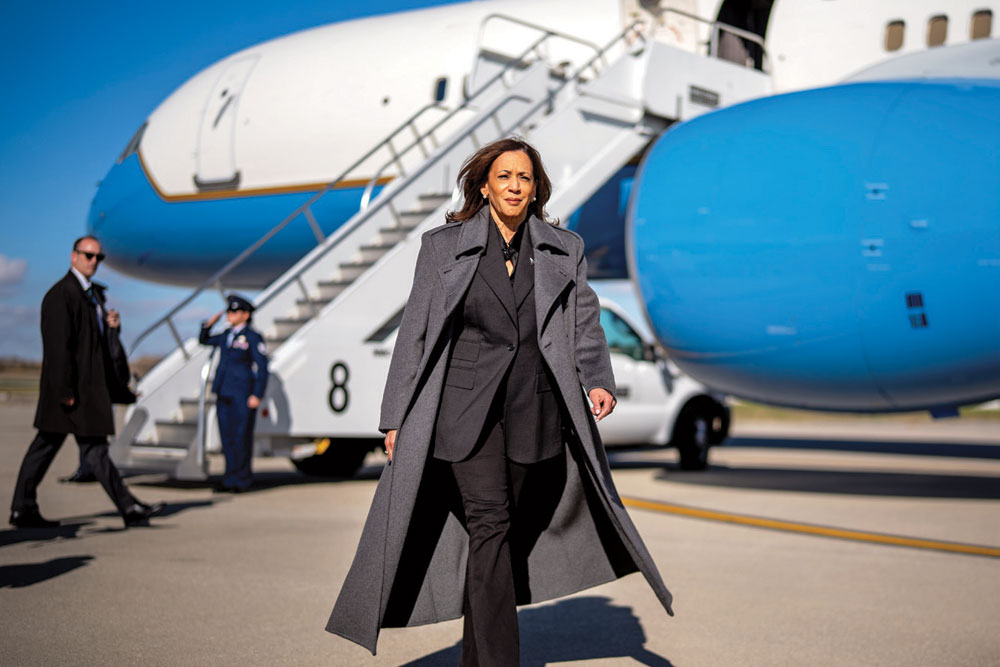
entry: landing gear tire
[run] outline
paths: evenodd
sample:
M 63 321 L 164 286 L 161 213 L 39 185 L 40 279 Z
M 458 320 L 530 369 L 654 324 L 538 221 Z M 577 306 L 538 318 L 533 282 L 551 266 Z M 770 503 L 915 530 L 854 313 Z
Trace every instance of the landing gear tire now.
M 353 477 L 362 465 L 367 455 L 381 440 L 359 440 L 334 439 L 322 453 L 292 461 L 296 468 L 304 474 L 314 476 L 345 478 Z
M 679 463 L 682 470 L 700 471 L 707 468 L 710 446 L 722 443 L 728 434 L 729 422 L 729 411 L 727 407 L 708 397 L 691 400 L 683 409 L 676 420 L 673 442 L 679 452 Z

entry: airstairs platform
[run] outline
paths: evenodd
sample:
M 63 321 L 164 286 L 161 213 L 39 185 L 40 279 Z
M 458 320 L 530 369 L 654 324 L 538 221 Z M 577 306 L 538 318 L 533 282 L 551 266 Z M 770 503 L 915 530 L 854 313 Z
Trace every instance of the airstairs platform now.
M 408 295 L 422 232 L 443 223 L 445 212 L 461 205 L 454 179 L 465 159 L 485 144 L 508 135 L 520 135 L 539 149 L 554 185 L 547 212 L 565 220 L 601 186 L 671 124 L 729 104 L 769 93 L 771 81 L 765 73 L 647 38 L 642 25 L 634 23 L 602 47 L 514 18 L 495 15 L 486 20 L 529 26 L 538 36 L 525 50 L 499 60 L 493 51 L 478 53 L 465 102 L 423 131 L 415 130 L 427 109 L 422 109 L 346 170 L 345 174 L 379 154 L 391 155 L 372 175 L 357 214 L 325 237 L 311 208 L 340 178 L 294 211 L 139 336 L 132 349 L 158 329 L 169 329 L 177 346 L 138 382 L 139 401 L 126 412 L 124 427 L 112 444 L 111 456 L 123 471 L 160 472 L 181 480 L 206 480 L 208 453 L 220 450 L 214 408 L 208 388 L 214 371 L 213 349 L 181 337 L 175 322 L 201 293 L 225 289 L 226 277 L 288 224 L 309 224 L 318 244 L 257 296 L 253 325 L 265 335 L 269 351 L 271 377 L 256 422 L 255 455 L 289 456 L 305 472 L 350 476 L 381 438 L 375 427 L 395 334 Z M 548 62 L 547 46 L 559 40 L 583 43 L 591 50 L 588 57 L 574 64 Z M 374 198 L 375 185 L 389 173 L 395 176 Z M 722 24 L 708 22 L 713 30 L 731 30 Z

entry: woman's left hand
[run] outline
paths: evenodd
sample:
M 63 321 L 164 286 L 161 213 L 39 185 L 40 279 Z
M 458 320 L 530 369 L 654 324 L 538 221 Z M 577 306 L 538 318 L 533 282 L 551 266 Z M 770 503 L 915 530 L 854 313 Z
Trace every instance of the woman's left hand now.
M 592 403 L 591 410 L 595 417 L 595 420 L 599 422 L 613 411 L 616 404 L 616 400 L 609 392 L 602 388 L 595 388 L 589 391 L 589 397 Z

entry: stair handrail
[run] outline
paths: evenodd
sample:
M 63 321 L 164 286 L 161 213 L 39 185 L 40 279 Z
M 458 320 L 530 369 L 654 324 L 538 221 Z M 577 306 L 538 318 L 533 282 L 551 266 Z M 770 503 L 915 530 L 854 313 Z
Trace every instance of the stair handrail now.
M 541 36 L 517 56 L 512 59 L 502 70 L 485 82 L 473 93 L 467 96 L 466 101 L 446 116 L 442 118 L 428 130 L 428 134 L 432 133 L 453 118 L 457 113 L 470 107 L 470 102 L 496 82 L 502 79 L 505 73 L 515 68 L 529 54 L 555 33 L 546 33 Z M 370 178 L 363 193 L 361 200 L 360 210 L 366 210 L 369 206 L 374 187 L 376 186 L 382 172 L 394 162 L 398 162 L 400 158 L 415 147 L 417 143 L 413 143 L 397 156 L 396 160 L 385 163 L 376 171 L 374 176 Z M 430 157 L 425 151 L 425 158 Z M 472 80 L 472 74 L 467 80 Z M 400 171 L 402 172 L 401 164 L 399 164 Z
M 206 411 L 208 388 L 208 382 L 215 359 L 216 352 L 219 348 L 213 347 L 207 359 L 200 370 L 199 380 L 198 417 L 194 444 L 196 449 L 195 456 L 196 462 L 204 471 L 207 449 L 207 437 L 208 427 Z
M 436 102 L 426 105 L 408 118 L 360 158 L 345 169 L 334 179 L 325 185 L 280 222 L 217 271 L 165 315 L 143 330 L 134 340 L 126 356 L 131 356 L 143 340 L 166 322 L 185 359 L 190 358 L 171 318 L 190 303 L 206 289 L 220 285 L 221 279 L 244 261 L 298 216 L 308 211 L 309 207 L 329 191 L 355 169 L 383 148 L 390 145 L 394 137 L 408 127 L 413 126 L 418 118 L 431 109 L 444 110 L 444 106 Z M 316 232 L 318 227 L 310 213 L 306 213 L 307 220 Z M 427 132 L 413 141 L 420 141 L 426 138 L 431 132 Z
M 352 171 L 378 151 L 390 143 L 391 139 L 406 128 L 412 125 L 417 136 L 411 144 L 389 160 L 389 164 L 396 161 L 458 113 L 471 107 L 474 100 L 519 63 L 545 40 L 550 38 L 550 34 L 543 34 L 510 63 L 477 89 L 475 93 L 422 134 L 416 131 L 415 120 L 426 111 L 433 108 L 445 108 L 437 103 L 427 105 L 414 114 L 333 180 L 329 182 L 275 226 L 210 277 L 167 313 L 145 329 L 137 336 L 127 354 L 129 358 L 144 340 L 156 330 L 166 324 L 186 361 L 190 356 L 172 319 L 179 312 L 206 290 L 220 285 L 222 278 L 242 263 L 298 216 L 303 215 L 316 234 L 318 246 L 330 239 L 324 238 L 309 208 Z M 332 235 L 338 237 L 327 249 L 331 249 L 347 235 L 339 233 L 343 226 Z M 385 166 L 376 171 L 382 173 Z
M 480 24 L 480 32 L 477 38 L 477 52 L 481 50 L 482 36 L 487 22 L 492 19 L 501 19 L 537 30 L 543 34 L 527 48 L 511 60 L 506 67 L 479 88 L 475 94 L 477 95 L 501 77 L 540 45 L 551 38 L 561 38 L 577 42 L 594 50 L 595 54 L 571 75 L 566 77 L 560 85 L 555 88 L 553 95 L 562 90 L 568 83 L 578 80 L 588 68 L 594 68 L 594 74 L 598 71 L 594 65 L 600 59 L 603 65 L 607 66 L 606 54 L 614 45 L 642 25 L 642 20 L 635 20 L 603 47 L 583 39 L 503 14 L 494 13 L 486 16 Z M 362 198 L 362 211 L 367 207 L 367 199 L 380 178 L 381 173 L 389 165 L 383 165 L 369 180 Z M 479 60 L 477 59 L 467 80 L 474 82 Z M 638 37 L 645 42 L 645 36 L 637 32 Z M 439 125 L 448 120 L 443 118 Z
M 277 287 L 269 286 L 265 295 L 255 303 L 259 307 L 269 302 L 271 298 L 297 279 L 301 287 L 300 276 L 330 251 L 345 237 L 366 221 L 367 217 L 356 217 L 336 230 L 331 236 L 329 245 L 325 246 L 320 253 L 306 260 L 293 274 L 284 278 Z M 642 25 L 642 20 L 635 20 L 613 38 L 603 47 L 599 47 L 593 56 L 555 87 L 544 100 L 537 103 L 524 115 L 529 115 L 541 105 L 547 103 L 569 84 L 580 79 L 583 73 L 590 68 L 619 42 L 634 34 L 645 43 L 647 37 L 638 30 Z M 475 128 L 467 128 L 466 131 L 449 138 L 440 152 L 428 158 L 427 165 L 436 162 L 445 152 L 472 134 Z M 391 204 L 393 197 L 406 186 L 406 176 L 398 188 L 385 197 L 380 197 L 376 199 L 370 214 L 373 214 L 383 206 Z M 504 104 L 512 101 L 513 97 L 507 97 L 497 102 L 492 110 L 482 118 L 481 123 L 494 116 Z M 479 89 L 479 93 L 504 73 L 502 71 L 488 83 Z M 525 54 L 538 44 L 526 49 Z M 368 213 L 370 209 L 364 209 L 363 213 Z M 548 39 L 547 34 L 540 39 Z
M 720 29 L 757 44 L 762 50 L 762 71 L 768 73 L 770 63 L 764 39 L 760 35 L 717 20 L 710 19 L 672 7 L 658 7 L 653 10 L 659 17 L 668 14 L 676 14 L 713 27 L 710 43 L 710 56 L 719 60 L 718 51 L 718 34 Z
M 597 52 L 601 51 L 599 45 L 571 34 L 556 30 L 515 17 L 499 13 L 490 13 L 481 20 L 477 35 L 475 52 L 480 54 L 487 24 L 493 20 L 501 20 L 532 29 L 543 33 L 543 37 L 520 55 L 513 59 L 513 62 L 519 62 L 544 41 L 551 37 L 556 37 L 581 44 Z M 480 60 L 477 58 L 465 83 L 475 82 Z

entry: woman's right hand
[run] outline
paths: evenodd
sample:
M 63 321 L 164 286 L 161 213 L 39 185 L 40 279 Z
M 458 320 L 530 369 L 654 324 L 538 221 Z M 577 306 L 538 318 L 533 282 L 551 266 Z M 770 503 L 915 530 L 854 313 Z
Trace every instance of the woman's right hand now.
M 394 448 L 397 434 L 397 430 L 394 429 L 387 432 L 385 437 L 384 446 L 385 452 L 388 456 L 389 462 L 392 462 Z

